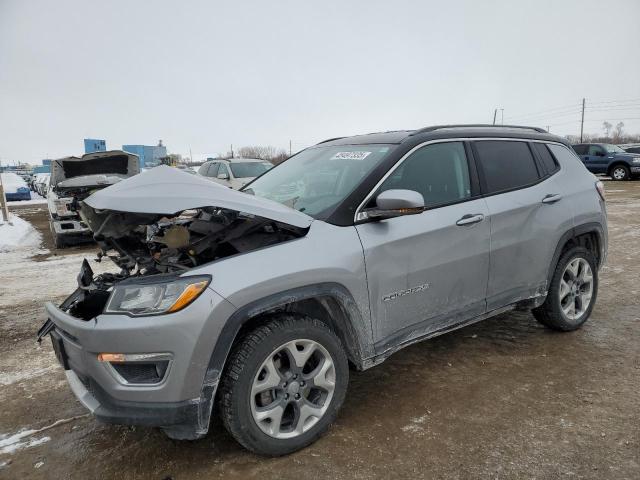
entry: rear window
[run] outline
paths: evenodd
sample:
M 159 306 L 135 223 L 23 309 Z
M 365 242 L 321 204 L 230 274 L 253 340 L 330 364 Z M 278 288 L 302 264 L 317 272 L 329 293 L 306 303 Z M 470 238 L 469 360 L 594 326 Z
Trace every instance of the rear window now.
M 479 158 L 479 163 L 486 183 L 487 193 L 494 193 L 523 187 L 537 182 L 540 177 L 532 154 L 527 143 L 518 141 L 492 141 L 476 141 L 474 145 Z
M 543 167 L 548 175 L 549 175 L 555 172 L 559 169 L 559 166 L 546 145 L 542 143 L 532 143 L 533 147 L 538 155 L 541 161 Z

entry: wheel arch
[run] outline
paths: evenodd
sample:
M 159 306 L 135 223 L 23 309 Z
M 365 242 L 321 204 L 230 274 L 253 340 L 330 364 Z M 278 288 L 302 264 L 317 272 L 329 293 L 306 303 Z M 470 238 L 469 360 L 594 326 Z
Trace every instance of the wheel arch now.
M 630 167 L 629 163 L 623 160 L 617 160 L 613 162 L 607 167 L 607 175 L 611 176 L 611 174 L 614 168 L 618 166 L 623 166 L 627 168 L 630 172 Z
M 240 308 L 227 320 L 215 345 L 207 369 L 207 377 L 219 378 L 223 370 L 232 346 L 243 333 L 263 323 L 268 322 L 271 314 L 281 312 L 305 314 L 328 324 L 339 337 L 345 348 L 349 360 L 357 369 L 362 369 L 366 359 L 374 355 L 371 340 L 370 322 L 366 322 L 352 295 L 343 285 L 336 283 L 321 283 L 288 290 L 256 300 Z
M 547 279 L 547 285 L 550 284 L 557 264 L 563 253 L 575 246 L 582 246 L 592 251 L 596 259 L 598 268 L 602 265 L 604 258 L 603 245 L 604 247 L 604 232 L 602 226 L 597 223 L 593 222 L 580 225 L 573 228 L 564 233 L 558 242 L 551 262 L 549 268 Z

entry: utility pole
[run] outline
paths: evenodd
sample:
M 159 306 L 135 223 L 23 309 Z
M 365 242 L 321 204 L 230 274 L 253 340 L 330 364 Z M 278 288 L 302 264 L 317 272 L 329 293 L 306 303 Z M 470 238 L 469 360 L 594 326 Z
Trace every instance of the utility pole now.
M 8 222 L 10 226 L 13 223 L 10 221 L 7 203 L 3 184 L 2 179 L 2 175 L 0 172 L 0 208 L 2 211 L 2 217 L 4 222 Z
M 550 132 L 550 126 L 546 126 L 546 129 L 549 134 Z
M 497 110 L 498 110 L 497 107 L 494 111 L 493 122 L 493 126 L 494 124 L 495 126 L 496 122 Z
M 293 155 L 292 154 L 292 142 L 290 138 L 289 143 L 289 156 Z
M 231 156 L 232 160 L 234 158 L 233 145 L 232 143 L 231 145 Z
M 585 98 L 583 98 L 582 101 L 582 111 L 581 120 L 580 139 L 581 144 L 583 140 L 583 130 L 584 122 L 585 102 Z
M 193 163 L 193 159 L 191 147 L 189 149 L 190 154 L 190 158 L 189 163 Z

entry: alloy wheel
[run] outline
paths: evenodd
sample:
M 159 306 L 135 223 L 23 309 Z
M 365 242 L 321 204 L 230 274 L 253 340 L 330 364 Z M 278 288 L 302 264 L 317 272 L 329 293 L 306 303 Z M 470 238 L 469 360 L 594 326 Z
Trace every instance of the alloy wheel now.
M 588 261 L 581 257 L 572 259 L 566 266 L 559 284 L 559 291 L 560 305 L 567 318 L 571 320 L 578 320 L 589 308 L 593 294 L 594 287 L 593 280 L 593 273 Z
M 328 351 L 320 343 L 307 339 L 301 339 L 288 342 L 275 349 L 262 364 L 255 375 L 250 392 L 250 405 L 253 418 L 260 429 L 269 436 L 280 439 L 296 437 L 308 431 L 323 417 L 332 399 L 336 383 L 336 376 L 334 363 Z

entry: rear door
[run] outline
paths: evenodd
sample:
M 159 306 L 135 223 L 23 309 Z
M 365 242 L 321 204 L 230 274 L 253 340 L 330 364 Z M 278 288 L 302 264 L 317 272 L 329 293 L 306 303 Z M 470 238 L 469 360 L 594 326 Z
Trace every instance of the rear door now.
M 423 213 L 357 225 L 357 230 L 363 245 L 376 345 L 379 352 L 417 336 L 422 336 L 484 313 L 489 261 L 489 224 L 487 220 L 488 211 L 484 199 L 480 198 L 475 168 L 470 168 L 464 142 L 444 142 L 426 145 L 413 152 L 396 168 L 373 194 L 367 207 L 375 205 L 375 198 L 380 192 L 391 189 L 407 189 L 422 193 L 427 208 Z
M 491 235 L 491 248 L 487 297 L 487 309 L 492 310 L 525 299 L 543 295 L 546 291 L 547 274 L 553 254 L 561 235 L 573 226 L 573 213 L 562 197 L 562 186 L 555 183 L 560 167 L 553 157 L 544 159 L 548 166 L 543 163 L 542 155 L 551 157 L 546 145 L 535 146 L 527 141 L 493 140 L 474 140 L 473 149 L 477 161 L 481 185 L 488 206 Z
M 589 145 L 585 159 L 585 164 L 590 171 L 594 173 L 606 173 L 609 162 L 608 155 L 606 151 L 602 146 L 598 145 Z

